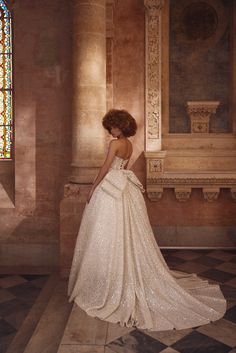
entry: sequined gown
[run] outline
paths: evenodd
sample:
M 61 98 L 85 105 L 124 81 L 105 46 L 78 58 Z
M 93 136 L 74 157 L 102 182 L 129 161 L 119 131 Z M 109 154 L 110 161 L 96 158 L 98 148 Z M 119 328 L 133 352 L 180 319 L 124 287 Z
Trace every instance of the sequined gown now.
M 158 247 L 150 224 L 144 199 L 142 194 L 143 188 L 136 176 L 131 170 L 123 169 L 127 161 L 116 156 L 107 174 L 96 188 L 89 202 L 85 207 L 75 247 L 68 288 L 69 301 L 73 301 L 90 316 L 129 327 L 133 326 L 142 329 L 147 329 L 153 331 L 180 329 L 203 325 L 220 318 L 224 315 L 226 308 L 226 301 L 218 285 L 199 278 L 196 274 L 190 274 L 169 269 Z

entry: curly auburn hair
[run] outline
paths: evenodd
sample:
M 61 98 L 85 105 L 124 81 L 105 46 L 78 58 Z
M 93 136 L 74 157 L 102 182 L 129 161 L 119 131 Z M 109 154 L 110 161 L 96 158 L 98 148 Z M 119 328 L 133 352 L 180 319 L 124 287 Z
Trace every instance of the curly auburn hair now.
M 137 128 L 137 124 L 134 118 L 125 110 L 112 109 L 107 112 L 103 118 L 102 123 L 104 128 L 110 133 L 111 133 L 111 128 L 119 128 L 122 132 L 125 137 L 129 137 L 135 135 Z

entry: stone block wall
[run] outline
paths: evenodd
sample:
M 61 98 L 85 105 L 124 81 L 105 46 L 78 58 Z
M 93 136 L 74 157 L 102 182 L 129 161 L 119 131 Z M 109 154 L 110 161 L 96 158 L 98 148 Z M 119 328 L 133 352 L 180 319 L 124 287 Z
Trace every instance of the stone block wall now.
M 0 161 L 0 181 L 14 204 L 14 208 L 0 208 L 0 261 L 1 271 L 23 271 L 28 265 L 38 271 L 47 271 L 56 267 L 58 263 L 59 233 L 59 202 L 62 196 L 64 184 L 68 179 L 71 151 L 71 40 L 72 36 L 71 7 L 66 0 L 39 1 L 24 0 L 14 2 L 13 13 L 13 46 L 14 58 L 13 63 L 15 136 L 14 161 Z
M 220 105 L 215 115 L 210 122 L 210 132 L 219 133 L 232 131 L 232 129 L 229 112 L 229 103 L 231 79 L 232 75 L 230 62 L 231 58 L 230 52 L 232 49 L 231 45 L 230 28 L 232 20 L 232 1 L 226 1 L 220 2 L 217 0 L 210 3 L 205 2 L 196 2 L 181 0 L 177 1 L 173 0 L 170 3 L 170 113 L 169 124 L 171 133 L 183 133 L 190 132 L 190 124 L 185 105 L 187 101 L 216 100 L 220 100 Z

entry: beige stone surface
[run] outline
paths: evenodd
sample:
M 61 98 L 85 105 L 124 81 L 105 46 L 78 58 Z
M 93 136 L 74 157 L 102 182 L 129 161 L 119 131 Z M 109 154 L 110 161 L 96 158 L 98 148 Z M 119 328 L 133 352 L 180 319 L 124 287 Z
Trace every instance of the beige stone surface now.
M 58 274 L 52 274 L 47 281 L 36 300 L 20 327 L 9 346 L 6 353 L 23 353 L 25 348 L 35 329 L 48 303 L 50 297 L 59 279 Z
M 91 183 L 96 175 L 97 169 L 92 175 L 90 167 L 99 167 L 105 150 L 105 143 L 104 132 L 101 126 L 101 119 L 105 112 L 106 108 L 106 28 L 105 0 L 101 1 L 86 2 L 76 1 L 73 4 L 73 68 L 73 91 L 72 146 L 72 162 L 71 166 L 72 170 L 70 180 L 79 183 Z M 81 156 L 83 156 L 83 165 L 80 165 Z M 96 165 L 93 164 L 93 160 L 96 160 Z
M 203 325 L 203 326 L 198 328 L 197 331 L 213 338 L 233 348 L 236 344 L 236 338 L 235 334 L 236 328 L 236 324 L 233 323 L 223 319 L 222 319 L 207 325 Z
M 43 352 L 47 353 L 56 352 L 59 346 L 61 338 L 69 316 L 71 309 L 71 304 L 68 303 L 67 290 L 67 281 L 60 280 L 56 285 L 53 293 L 44 312 L 39 321 L 36 328 L 27 345 L 23 353 L 39 353 Z
M 104 346 L 92 345 L 75 345 L 72 344 L 68 345 L 61 345 L 58 351 L 58 353 L 99 353 L 110 352 L 108 351 L 104 351 L 105 347 Z M 110 350 L 111 353 L 115 352 Z
M 192 332 L 192 329 L 182 329 L 184 330 L 165 331 L 155 332 L 151 332 L 147 330 L 141 330 L 146 334 L 156 339 L 166 345 L 172 345 L 183 337 Z
M 108 323 L 108 326 L 106 338 L 106 344 L 107 344 L 119 338 L 120 337 L 128 334 L 134 330 L 134 328 L 122 327 L 118 324 Z
M 108 323 L 97 318 L 93 318 L 88 315 L 74 303 L 73 308 L 68 321 L 63 337 L 61 341 L 61 345 L 104 345 L 105 343 L 106 336 Z

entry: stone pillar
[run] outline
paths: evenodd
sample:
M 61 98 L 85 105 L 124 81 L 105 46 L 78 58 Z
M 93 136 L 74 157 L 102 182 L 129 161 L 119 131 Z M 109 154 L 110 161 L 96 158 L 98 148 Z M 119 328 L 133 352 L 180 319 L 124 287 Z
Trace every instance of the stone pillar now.
M 107 106 L 107 110 L 113 108 L 113 57 L 114 35 L 114 12 L 115 0 L 106 0 L 106 90 Z
M 146 93 L 145 106 L 146 124 L 145 122 L 146 130 L 146 145 L 145 147 L 146 151 L 161 151 L 161 10 L 163 6 L 164 0 L 144 0 L 144 4 L 146 8 L 146 33 L 145 37 L 146 47 L 146 61 L 145 65 L 146 69 Z
M 232 132 L 236 134 L 236 34 L 235 36 L 236 30 L 236 3 L 234 0 L 232 5 L 233 7 L 232 11 L 233 11 L 232 17 L 231 32 L 231 49 L 231 78 L 231 84 L 230 111 L 232 127 Z
M 105 0 L 73 0 L 74 27 L 73 40 L 73 105 L 72 136 L 72 171 L 69 179 L 69 183 L 64 186 L 64 193 L 63 198 L 60 204 L 60 272 L 62 277 L 67 277 L 70 270 L 74 248 L 79 229 L 87 195 L 90 189 L 90 185 L 98 171 L 104 159 L 105 131 L 102 126 L 101 120 L 106 110 L 106 4 Z
M 101 120 L 106 110 L 106 13 L 105 0 L 73 0 L 73 12 L 74 16 L 73 37 L 73 93 L 72 148 L 72 171 L 70 177 L 70 181 L 74 183 L 87 184 L 92 182 L 96 174 L 104 159 L 104 130 L 101 124 Z

